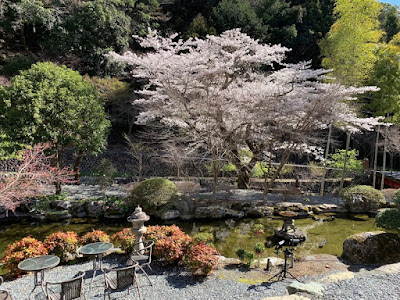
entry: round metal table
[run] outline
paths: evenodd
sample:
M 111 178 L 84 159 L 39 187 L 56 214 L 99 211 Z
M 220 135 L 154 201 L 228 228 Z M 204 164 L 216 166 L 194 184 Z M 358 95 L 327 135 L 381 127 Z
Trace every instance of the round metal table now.
M 93 274 L 92 279 L 90 285 L 91 286 L 97 271 L 98 270 L 103 271 L 102 264 L 102 255 L 106 252 L 110 250 L 114 247 L 112 243 L 104 242 L 97 242 L 95 243 L 91 243 L 83 246 L 79 249 L 79 253 L 83 254 L 84 255 L 92 255 L 93 257 Z
M 56 266 L 60 263 L 60 258 L 54 255 L 44 255 L 30 258 L 24 260 L 18 264 L 18 269 L 29 272 L 34 272 L 34 287 L 28 297 L 29 298 L 38 286 L 42 287 L 43 292 L 45 293 L 43 288 L 44 278 L 44 271 L 47 269 L 52 268 Z

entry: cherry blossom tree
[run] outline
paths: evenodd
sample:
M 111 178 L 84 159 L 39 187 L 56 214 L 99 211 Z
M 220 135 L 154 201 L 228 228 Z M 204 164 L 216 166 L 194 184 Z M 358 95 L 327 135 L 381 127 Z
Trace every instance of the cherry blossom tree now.
M 316 132 L 332 123 L 347 123 L 352 120 L 357 120 L 356 113 L 348 103 L 355 95 L 373 90 L 373 87 L 354 88 L 323 82 L 328 71 L 323 69 L 311 70 L 309 61 L 296 64 L 284 64 L 284 58 L 289 49 L 276 45 L 263 45 L 236 29 L 227 31 L 218 36 L 208 36 L 203 40 L 199 39 L 179 40 L 175 35 L 165 38 L 152 32 L 145 38 L 137 37 L 142 47 L 152 49 L 144 54 L 126 53 L 122 55 L 111 53 L 115 60 L 133 65 L 132 77 L 140 79 L 146 78 L 147 82 L 139 92 L 142 97 L 134 102 L 142 108 L 137 120 L 138 125 L 156 121 L 184 132 L 190 145 L 208 150 L 211 157 L 218 157 L 217 153 L 223 153 L 228 160 L 236 166 L 238 173 L 238 188 L 245 188 L 249 187 L 250 171 L 257 161 L 261 160 L 266 150 L 280 151 L 281 162 L 275 173 L 271 178 L 273 182 L 293 151 L 305 150 L 318 155 L 323 151 L 316 146 Z M 239 150 L 251 150 L 252 157 L 245 161 L 240 159 Z
M 16 171 L 17 172 L 0 173 L 0 207 L 4 208 L 6 212 L 10 211 L 15 212 L 15 210 L 18 206 L 27 201 L 28 197 L 33 197 L 42 193 L 45 186 L 47 187 L 52 185 L 56 182 L 60 182 L 62 184 L 73 183 L 73 172 L 68 168 L 60 169 L 56 167 L 52 167 L 51 160 L 54 158 L 45 154 L 51 148 L 51 144 L 39 144 L 28 148 L 22 153 L 20 162 Z

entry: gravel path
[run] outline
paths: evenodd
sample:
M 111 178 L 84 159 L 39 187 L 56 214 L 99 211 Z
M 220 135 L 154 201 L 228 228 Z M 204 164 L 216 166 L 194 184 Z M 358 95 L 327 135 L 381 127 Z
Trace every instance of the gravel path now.
M 400 273 L 398 272 L 393 274 L 381 274 L 359 275 L 351 280 L 344 280 L 330 284 L 324 292 L 324 296 L 314 299 L 335 300 L 396 300 L 400 299 Z
M 139 272 L 138 276 L 142 294 L 144 300 L 189 300 L 240 299 L 257 300 L 269 297 L 280 296 L 287 294 L 286 286 L 291 283 L 289 279 L 271 284 L 265 283 L 251 285 L 231 279 L 224 279 L 216 274 L 202 281 L 196 281 L 186 269 L 166 267 L 156 261 L 152 263 L 153 270 L 148 272 L 154 286 L 150 286 L 146 278 Z M 384 274 L 373 272 L 357 272 L 354 279 L 341 281 L 329 284 L 324 292 L 323 298 L 306 294 L 301 294 L 311 299 L 326 300 L 394 300 L 400 299 L 400 273 L 397 269 L 394 273 Z M 91 269 L 92 265 L 91 260 L 80 264 L 59 266 L 46 272 L 46 280 L 55 281 L 70 279 L 80 271 L 86 271 L 85 284 L 87 300 L 103 299 L 104 283 L 103 275 L 96 275 L 91 291 L 89 287 L 92 273 Z M 15 280 L 5 282 L 1 287 L 10 291 L 15 300 L 26 299 L 33 286 L 33 275 L 29 274 Z M 108 255 L 104 260 L 104 267 L 114 267 L 122 264 L 125 259 L 120 255 Z M 128 297 L 126 292 L 111 294 L 113 299 L 138 299 L 137 289 L 132 289 L 130 298 Z M 37 288 L 34 294 L 34 300 L 44 300 L 43 293 Z M 315 281 L 319 278 L 303 277 L 304 282 Z M 246 274 L 238 270 L 238 277 L 246 277 Z
M 233 280 L 221 279 L 214 275 L 203 281 L 197 281 L 193 279 L 189 272 L 181 268 L 176 268 L 164 267 L 160 263 L 152 262 L 153 271 L 148 272 L 154 286 L 150 286 L 146 278 L 138 271 L 138 276 L 142 294 L 144 300 L 167 300 L 171 299 L 189 300 L 200 299 L 204 300 L 209 299 L 262 299 L 268 296 L 274 296 L 283 295 L 286 291 L 286 284 L 282 282 L 271 285 L 257 285 L 253 286 Z M 80 271 L 87 271 L 85 278 L 85 285 L 86 295 L 88 300 L 103 299 L 104 283 L 104 279 L 103 275 L 97 275 L 89 292 L 89 285 L 92 274 L 92 262 L 88 261 L 80 264 L 59 266 L 53 269 L 46 271 L 45 276 L 46 280 L 51 281 L 59 281 L 70 279 Z M 29 274 L 15 280 L 6 282 L 0 287 L 10 291 L 14 299 L 19 300 L 26 299 L 33 286 L 33 275 Z M 121 255 L 111 255 L 104 258 L 104 267 L 117 266 L 124 260 Z M 132 298 L 127 298 L 127 292 L 112 294 L 112 299 L 138 299 L 137 289 L 131 289 Z M 44 299 L 42 291 L 41 293 L 38 287 L 34 292 L 35 300 L 40 300 Z

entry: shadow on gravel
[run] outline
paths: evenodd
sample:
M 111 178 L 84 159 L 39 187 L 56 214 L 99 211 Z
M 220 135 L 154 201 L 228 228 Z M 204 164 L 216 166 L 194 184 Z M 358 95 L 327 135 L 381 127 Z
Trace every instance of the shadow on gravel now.
M 166 278 L 167 282 L 173 287 L 176 288 L 181 289 L 185 288 L 189 286 L 193 286 L 198 284 L 200 282 L 195 281 L 190 275 L 183 274 L 176 272 L 177 273 L 169 274 Z
M 371 264 L 369 265 L 352 265 L 348 266 L 348 270 L 352 272 L 369 271 L 376 269 L 382 266 L 382 264 Z

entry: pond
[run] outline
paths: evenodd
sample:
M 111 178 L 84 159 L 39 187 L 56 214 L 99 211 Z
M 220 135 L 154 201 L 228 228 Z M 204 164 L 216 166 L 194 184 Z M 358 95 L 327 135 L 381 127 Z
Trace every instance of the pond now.
M 256 242 L 266 242 L 267 250 L 262 256 L 275 256 L 274 247 L 277 241 L 269 240 L 275 230 L 281 228 L 282 220 L 278 218 L 261 218 L 259 219 L 243 219 L 236 221 L 196 221 L 176 222 L 164 225 L 176 224 L 187 233 L 193 235 L 198 232 L 211 232 L 214 237 L 214 244 L 221 254 L 227 257 L 236 257 L 235 253 L 238 248 L 252 250 Z M 303 257 L 312 254 L 329 254 L 340 256 L 342 251 L 342 243 L 349 236 L 356 233 L 379 230 L 374 223 L 374 219 L 366 216 L 354 216 L 350 218 L 337 218 L 332 221 L 315 221 L 311 219 L 296 219 L 294 225 L 307 233 L 307 240 L 296 249 L 295 257 Z M 48 223 L 34 222 L 27 220 L 22 220 L 16 223 L 0 224 L 0 258 L 2 258 L 7 245 L 28 235 L 42 240 L 51 233 L 59 231 L 74 231 L 81 235 L 93 229 L 103 230 L 110 235 L 126 227 L 130 227 L 130 223 L 124 220 L 116 221 L 111 221 L 92 219 L 72 219 L 64 222 Z M 265 229 L 264 235 L 256 236 L 251 229 L 255 224 L 262 224 Z M 145 225 L 161 224 L 160 221 L 152 220 Z

